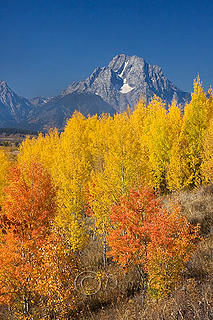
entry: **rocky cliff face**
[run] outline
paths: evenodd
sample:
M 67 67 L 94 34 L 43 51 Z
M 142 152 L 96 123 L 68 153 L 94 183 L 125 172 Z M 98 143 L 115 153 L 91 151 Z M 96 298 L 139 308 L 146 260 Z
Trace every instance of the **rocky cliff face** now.
M 177 102 L 183 104 L 190 100 L 190 94 L 179 89 L 170 81 L 166 77 L 159 66 L 155 65 L 153 66 L 149 64 L 142 58 L 135 56 L 128 56 L 124 54 L 121 54 L 114 57 L 107 67 L 96 68 L 90 76 L 86 80 L 72 83 L 62 94 L 65 95 L 75 92 L 89 92 L 98 95 L 106 102 L 113 106 L 119 111 L 124 110 L 128 104 L 132 107 L 136 104 L 142 95 L 147 101 L 155 94 L 163 99 L 167 104 L 171 103 L 172 99 L 175 98 Z

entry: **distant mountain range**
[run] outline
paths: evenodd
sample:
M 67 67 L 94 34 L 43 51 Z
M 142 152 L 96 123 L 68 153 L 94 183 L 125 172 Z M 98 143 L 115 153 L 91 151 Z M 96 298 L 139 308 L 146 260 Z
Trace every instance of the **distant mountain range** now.
M 34 130 L 44 130 L 52 127 L 63 128 L 68 118 L 70 118 L 76 109 L 85 115 L 89 114 L 91 115 L 105 113 L 113 114 L 125 110 L 128 104 L 132 109 L 142 96 L 148 101 L 155 94 L 163 99 L 167 105 L 174 99 L 179 103 L 184 104 L 190 100 L 190 94 L 179 89 L 170 81 L 166 77 L 163 73 L 161 68 L 157 65 L 151 66 L 142 58 L 135 56 L 129 56 L 121 54 L 114 57 L 107 67 L 96 68 L 90 76 L 85 80 L 78 82 L 73 82 L 60 96 L 48 98 L 38 97 L 31 99 L 27 99 L 19 96 L 10 89 L 5 81 L 0 81 L 0 127 L 5 127 L 22 128 Z

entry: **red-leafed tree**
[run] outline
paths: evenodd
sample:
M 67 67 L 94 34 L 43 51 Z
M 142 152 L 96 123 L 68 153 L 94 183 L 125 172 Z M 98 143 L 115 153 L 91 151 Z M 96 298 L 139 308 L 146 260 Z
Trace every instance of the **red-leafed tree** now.
M 11 169 L 9 179 L 9 183 L 5 190 L 6 195 L 2 207 L 1 215 L 0 254 L 0 303 L 4 303 L 11 306 L 15 305 L 17 312 L 26 315 L 30 313 L 30 309 L 31 301 L 35 299 L 36 280 L 32 276 L 35 269 L 41 262 L 41 250 L 50 235 L 52 223 L 56 208 L 56 201 L 55 203 L 56 194 L 51 182 L 51 178 L 47 171 L 39 164 L 33 162 L 29 165 L 16 166 Z
M 181 215 L 181 208 L 174 204 L 172 205 L 170 210 L 165 209 L 160 199 L 149 189 L 132 189 L 127 196 L 121 197 L 119 203 L 112 208 L 111 217 L 112 228 L 109 235 L 108 240 L 111 250 L 109 253 L 112 258 L 127 270 L 133 266 L 138 266 L 140 272 L 144 282 L 143 299 L 144 299 L 147 283 L 152 294 L 160 296 L 168 293 L 175 284 L 179 281 L 186 262 L 189 260 L 195 248 L 195 241 L 198 237 L 199 230 L 199 226 L 194 227 L 190 225 L 186 218 Z

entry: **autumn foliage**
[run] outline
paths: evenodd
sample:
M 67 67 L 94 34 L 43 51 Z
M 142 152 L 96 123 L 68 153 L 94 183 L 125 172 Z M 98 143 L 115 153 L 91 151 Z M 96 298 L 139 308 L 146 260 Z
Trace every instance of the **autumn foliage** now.
M 126 197 L 121 197 L 117 205 L 113 206 L 110 218 L 112 222 L 112 229 L 108 237 L 108 241 L 111 248 L 109 255 L 123 267 L 127 270 L 133 266 L 137 265 L 141 270 L 141 274 L 148 274 L 148 282 L 150 290 L 156 295 L 160 295 L 168 293 L 180 279 L 181 274 L 184 269 L 184 265 L 191 257 L 195 248 L 195 240 L 198 240 L 199 226 L 193 227 L 188 222 L 181 214 L 181 208 L 172 204 L 170 210 L 165 209 L 162 202 L 150 189 L 141 188 L 139 189 L 131 189 Z
M 0 159 L 0 305 L 6 307 L 16 319 L 29 317 L 39 319 L 69 318 L 69 314 L 78 304 L 74 287 L 74 280 L 83 259 L 90 246 L 98 241 L 101 252 L 101 266 L 106 269 L 112 265 L 122 267 L 128 272 L 133 266 L 138 269 L 151 295 L 159 298 L 170 293 L 173 288 L 182 281 L 184 271 L 194 252 L 199 235 L 199 227 L 191 225 L 183 215 L 182 208 L 177 204 L 164 205 L 164 196 L 179 190 L 190 190 L 213 180 L 213 94 L 211 89 L 206 94 L 198 77 L 194 82 L 194 89 L 190 101 L 184 107 L 177 104 L 174 99 L 168 107 L 159 97 L 154 96 L 147 104 L 142 98 L 134 108 L 112 116 L 105 114 L 85 117 L 78 111 L 67 121 L 64 131 L 60 133 L 55 129 L 45 134 L 40 133 L 37 138 L 26 138 L 21 145 L 16 161 L 12 165 L 7 154 L 1 150 Z
M 61 238 L 54 235 L 52 229 L 52 225 L 56 208 L 56 194 L 52 184 L 50 174 L 40 164 L 31 162 L 30 165 L 13 167 L 10 172 L 9 183 L 5 190 L 6 195 L 2 206 L 1 219 L 0 254 L 0 282 L 1 286 L 0 299 L 1 303 L 6 303 L 16 308 L 16 318 L 21 317 L 22 313 L 26 316 L 32 313 L 33 306 L 45 300 L 48 306 L 57 304 L 56 295 L 63 295 L 63 291 L 59 287 L 62 281 L 61 277 L 62 271 L 57 260 L 63 261 L 67 255 Z M 73 260 L 63 268 L 74 267 Z M 60 298 L 60 304 L 64 301 Z M 57 272 L 57 276 L 53 275 Z

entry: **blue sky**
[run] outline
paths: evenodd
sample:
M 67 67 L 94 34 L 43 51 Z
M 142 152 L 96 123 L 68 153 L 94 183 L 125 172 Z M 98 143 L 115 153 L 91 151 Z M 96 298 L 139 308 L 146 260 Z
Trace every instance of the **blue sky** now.
M 169 79 L 182 89 L 191 91 L 193 78 L 199 73 L 206 88 L 213 84 L 213 1 L 209 0 L 196 1 L 188 0 L 99 0 L 95 1 L 85 0 L 0 0 L 0 80 L 6 80 L 11 88 L 19 94 L 27 97 L 40 96 L 50 96 L 58 94 L 73 81 L 85 79 L 97 66 L 104 66 L 118 53 L 142 56 L 148 63 L 160 65 Z

